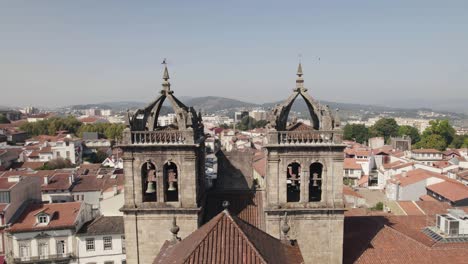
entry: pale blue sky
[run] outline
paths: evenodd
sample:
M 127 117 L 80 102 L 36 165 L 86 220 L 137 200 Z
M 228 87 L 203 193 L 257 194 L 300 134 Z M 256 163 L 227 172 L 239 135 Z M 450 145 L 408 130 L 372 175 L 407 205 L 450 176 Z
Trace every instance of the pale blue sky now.
M 305 83 L 312 95 L 319 99 L 341 102 L 417 106 L 454 105 L 468 101 L 468 1 L 395 1 L 142 1 L 40 1 L 0 0 L 0 105 L 34 105 L 47 106 L 129 100 L 147 101 L 156 96 L 160 86 L 162 72 L 161 59 L 168 57 L 172 84 L 177 95 L 195 96 L 214 95 L 256 102 L 266 102 L 286 98 L 293 87 L 299 52 L 302 54 Z

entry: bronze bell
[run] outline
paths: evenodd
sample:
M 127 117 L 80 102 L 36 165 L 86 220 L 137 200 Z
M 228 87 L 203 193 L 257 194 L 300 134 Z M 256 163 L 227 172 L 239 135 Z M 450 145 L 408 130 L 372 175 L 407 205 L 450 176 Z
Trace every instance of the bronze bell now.
M 151 181 L 149 181 L 147 186 L 146 193 L 154 193 L 156 192 L 155 187 L 155 183 Z
M 176 190 L 175 183 L 177 183 L 178 179 L 177 180 L 177 175 L 175 171 L 171 169 L 171 170 L 168 171 L 168 182 L 169 184 L 168 191 L 174 191 Z
M 174 182 L 170 182 L 169 184 L 168 191 L 175 191 L 176 190 L 175 185 L 175 183 Z

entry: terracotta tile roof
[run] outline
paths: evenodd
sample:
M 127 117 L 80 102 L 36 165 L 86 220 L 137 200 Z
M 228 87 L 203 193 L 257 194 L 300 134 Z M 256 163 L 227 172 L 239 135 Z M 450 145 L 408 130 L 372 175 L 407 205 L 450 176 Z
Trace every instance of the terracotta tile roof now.
M 122 216 L 102 216 L 90 221 L 83 225 L 81 229 L 78 231 L 78 235 L 96 235 L 119 234 L 124 234 L 124 222 Z
M 355 191 L 351 188 L 347 186 L 343 186 L 343 195 L 347 195 L 356 197 L 360 198 L 364 198 L 364 197 Z
M 313 130 L 313 128 L 312 127 L 301 122 L 297 122 L 297 123 L 291 125 L 286 128 L 287 131 L 306 131 Z
M 424 153 L 439 154 L 441 153 L 441 151 L 434 149 L 413 149 L 412 152 L 415 153 Z
M 445 181 L 446 182 L 436 183 L 438 184 L 429 185 L 425 188 L 444 197 L 452 202 L 456 202 L 461 200 L 468 199 L 468 187 L 460 183 Z
M 168 241 L 164 244 L 160 252 L 153 263 L 155 264 L 164 263 L 171 263 L 175 264 L 188 263 L 231 263 L 235 264 L 265 263 L 285 263 L 298 264 L 304 262 L 298 245 L 288 245 L 236 217 L 231 215 L 226 209 L 215 217 L 209 222 L 178 243 L 174 244 Z
M 382 164 L 383 168 L 387 170 L 390 169 L 395 166 L 403 164 L 403 162 L 401 161 L 397 161 L 393 162 L 387 163 Z
M 401 216 L 397 217 L 385 216 L 366 216 L 364 217 L 345 217 L 344 244 L 344 254 L 343 263 L 383 264 L 400 263 L 422 263 L 443 264 L 452 263 L 456 264 L 461 263 L 466 263 L 466 257 L 468 254 L 468 243 L 459 243 L 455 244 L 441 243 L 437 243 L 420 231 L 427 225 L 427 216 Z
M 453 165 L 447 161 L 435 161 L 437 162 L 433 162 L 433 166 L 439 168 L 445 168 Z
M 424 215 L 424 212 L 418 208 L 418 206 L 412 201 L 398 201 L 398 203 L 400 207 L 406 214 L 407 215 Z
M 394 166 L 390 169 L 394 169 L 395 170 L 411 166 L 415 165 L 414 164 L 414 162 L 410 162 L 408 163 L 404 163 L 397 165 Z
M 19 182 L 11 182 L 7 181 L 10 179 L 6 178 L 0 178 L 0 190 L 8 190 L 10 189 L 18 183 Z
M 407 186 L 427 179 L 433 177 L 439 178 L 445 180 L 449 180 L 449 178 L 448 178 L 443 175 L 433 172 L 418 168 L 418 169 L 413 170 L 406 172 L 406 176 L 404 176 L 404 173 L 396 175 L 391 179 L 388 181 L 397 184 L 395 183 L 400 183 L 400 186 Z
M 430 215 L 443 214 L 447 213 L 447 209 L 452 209 L 454 208 L 450 204 L 445 202 L 437 201 L 431 200 L 433 201 L 416 201 L 415 203 L 423 210 L 426 215 Z M 455 208 L 459 209 L 463 210 L 468 213 L 468 206 L 458 206 Z
M 361 177 L 362 178 L 358 180 L 358 186 L 367 186 L 369 180 L 369 176 L 368 175 L 364 175 Z
M 35 170 L 45 165 L 46 162 L 33 162 L 27 161 L 29 162 L 25 162 L 21 164 L 20 168 L 27 169 Z
M 68 178 L 72 175 L 72 171 L 67 173 L 56 173 L 52 175 L 54 176 L 49 177 L 49 181 L 48 184 L 43 184 L 41 189 L 43 190 L 41 191 L 51 191 L 68 190 L 72 187 L 73 183 L 70 182 L 70 178 Z
M 350 169 L 357 170 L 361 170 L 361 165 L 357 163 L 356 164 L 356 159 L 352 158 L 345 158 L 344 160 L 343 169 Z
M 426 194 L 427 195 L 423 195 L 420 197 L 418 198 L 422 201 L 438 201 L 438 200 L 431 196 Z
M 124 175 L 120 170 L 115 173 L 107 174 L 99 174 L 87 175 L 77 178 L 75 183 L 72 189 L 72 192 L 102 191 L 106 190 L 113 187 L 114 185 L 119 186 L 124 186 Z
M 225 209 L 222 206 L 223 201 L 227 201 L 230 203 L 229 208 L 230 212 L 246 222 L 260 229 L 264 230 L 265 224 L 263 205 L 263 191 L 230 191 L 228 192 L 224 191 L 222 192 L 213 192 L 208 194 L 205 212 L 204 222 L 207 222 Z
M 67 203 L 37 204 L 30 204 L 21 215 L 8 230 L 11 233 L 35 231 L 58 229 L 66 229 L 75 228 L 75 223 L 82 205 L 82 202 L 69 202 Z M 36 215 L 41 212 L 45 212 L 51 216 L 50 222 L 46 225 L 38 225 L 36 219 Z

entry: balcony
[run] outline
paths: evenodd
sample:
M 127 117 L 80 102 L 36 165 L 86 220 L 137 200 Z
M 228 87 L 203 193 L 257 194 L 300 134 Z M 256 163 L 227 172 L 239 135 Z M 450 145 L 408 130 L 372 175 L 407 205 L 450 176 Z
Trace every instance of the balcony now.
M 124 131 L 123 138 L 118 144 L 122 145 L 173 145 L 194 144 L 194 135 L 193 131 L 182 131 L 177 130 L 173 131 Z
M 310 130 L 305 131 L 276 131 L 268 133 L 268 141 L 270 145 L 303 145 L 308 146 L 312 145 L 317 146 L 325 146 L 342 144 L 342 131 L 332 131 Z
M 70 253 L 66 253 L 62 254 L 49 255 L 35 256 L 17 258 L 14 258 L 14 263 L 47 263 L 54 262 L 67 263 L 71 260 L 75 258 L 74 254 Z

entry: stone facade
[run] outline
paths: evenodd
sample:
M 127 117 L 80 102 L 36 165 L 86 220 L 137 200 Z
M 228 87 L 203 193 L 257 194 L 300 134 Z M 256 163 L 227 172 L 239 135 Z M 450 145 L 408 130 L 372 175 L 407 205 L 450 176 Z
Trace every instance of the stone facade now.
M 171 239 L 170 229 L 175 218 L 180 229 L 179 235 L 182 239 L 194 231 L 201 225 L 204 188 L 204 167 L 205 159 L 203 128 L 200 118 L 193 109 L 185 106 L 173 96 L 168 81 L 169 77 L 166 68 L 161 96 L 147 107 L 128 115 L 127 126 L 119 146 L 123 151 L 125 182 L 125 203 L 123 208 L 127 251 L 127 263 L 152 263 L 165 241 Z M 164 126 L 157 125 L 158 115 L 163 102 L 166 98 L 170 101 L 177 116 L 175 123 Z
M 265 212 L 266 218 L 266 232 L 275 237 L 280 238 L 286 236 L 290 239 L 297 240 L 306 263 L 342 263 L 343 241 L 344 207 L 342 195 L 343 150 L 345 146 L 342 142 L 342 133 L 339 126 L 339 121 L 326 106 L 321 106 L 307 94 L 307 89 L 303 88 L 302 67 L 299 65 L 297 85 L 293 93 L 285 103 L 277 106 L 274 111 L 268 135 L 267 153 L 266 194 Z M 301 125 L 286 126 L 290 109 L 294 101 L 299 95 L 303 97 L 309 107 L 310 114 L 312 118 L 312 128 Z M 282 222 L 284 218 L 291 229 L 286 234 L 282 234 Z

